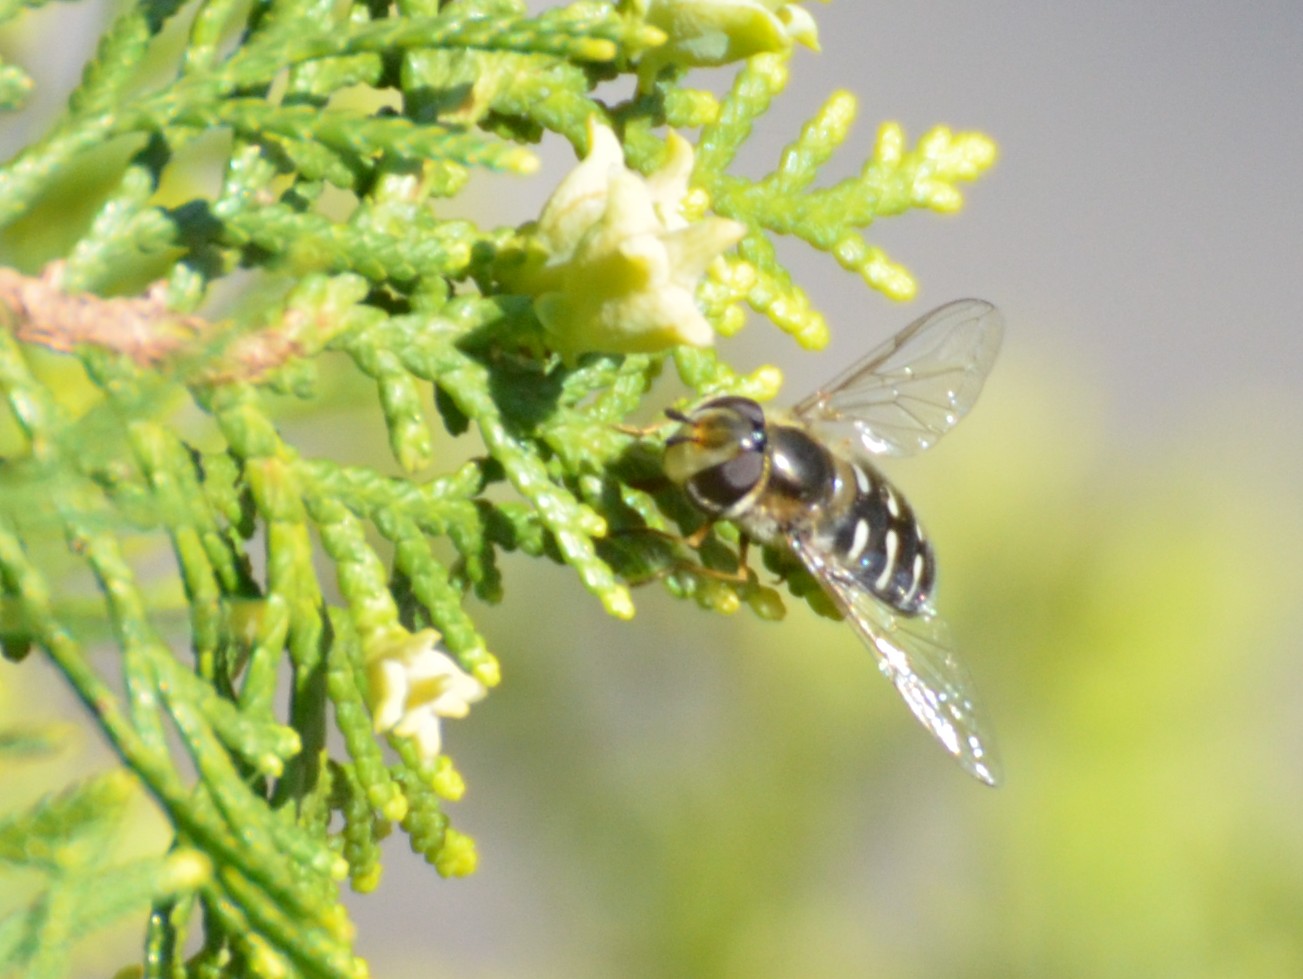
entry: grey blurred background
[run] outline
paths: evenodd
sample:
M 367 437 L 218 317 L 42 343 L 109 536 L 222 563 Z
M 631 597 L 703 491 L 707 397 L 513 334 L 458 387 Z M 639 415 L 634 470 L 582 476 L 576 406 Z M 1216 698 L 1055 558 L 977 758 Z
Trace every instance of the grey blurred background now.
M 871 292 L 827 257 L 795 246 L 782 252 L 834 326 L 829 351 L 806 355 L 762 321 L 721 347 L 741 364 L 782 363 L 792 400 L 926 308 L 966 294 L 989 298 L 1005 311 L 1006 349 L 973 416 L 933 452 L 890 469 L 939 542 L 941 600 L 1001 736 L 1007 784 L 993 793 L 964 777 L 914 724 L 846 629 L 794 607 L 781 625 L 712 615 L 643 587 L 634 623 L 610 621 L 565 570 L 509 560 L 504 606 L 475 610 L 504 666 L 504 685 L 445 737 L 470 790 L 452 817 L 481 847 L 480 871 L 469 880 L 442 882 L 394 840 L 380 893 L 353 901 L 363 951 L 377 976 L 1060 976 L 1287 977 L 1303 975 L 1303 788 L 1299 589 L 1303 582 L 1303 410 L 1296 392 L 1303 355 L 1303 7 L 1297 3 L 869 4 L 813 4 L 824 51 L 796 53 L 790 86 L 740 167 L 762 174 L 830 91 L 845 87 L 860 97 L 860 121 L 828 179 L 857 170 L 881 120 L 900 120 L 912 140 L 937 123 L 989 133 L 1002 157 L 956 216 L 918 215 L 881 222 L 867 234 L 920 281 L 919 299 L 900 307 Z M 482 178 L 464 208 L 488 224 L 526 221 L 574 159 L 554 141 L 538 181 Z M 374 440 L 374 417 L 331 429 Z M 75 7 L 44 10 L 42 25 L 80 14 Z

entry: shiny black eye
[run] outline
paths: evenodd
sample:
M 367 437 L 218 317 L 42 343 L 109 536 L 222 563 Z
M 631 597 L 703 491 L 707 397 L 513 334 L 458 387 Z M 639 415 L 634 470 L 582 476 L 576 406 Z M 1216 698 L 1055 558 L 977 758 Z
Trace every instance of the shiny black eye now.
M 686 488 L 694 503 L 706 512 L 721 513 L 732 508 L 757 486 L 764 474 L 765 460 L 763 452 L 745 451 L 725 461 L 698 472 L 688 481 Z
M 762 407 L 753 400 L 738 396 L 721 396 L 704 403 L 699 410 L 704 409 L 718 409 L 732 412 L 744 419 L 757 429 L 763 429 L 765 425 L 765 418 Z
M 736 396 L 722 396 L 703 403 L 693 415 L 702 422 L 700 433 L 707 442 L 736 445 L 738 449 L 745 451 L 759 451 L 763 449 L 766 437 L 766 418 L 759 404 L 749 399 Z

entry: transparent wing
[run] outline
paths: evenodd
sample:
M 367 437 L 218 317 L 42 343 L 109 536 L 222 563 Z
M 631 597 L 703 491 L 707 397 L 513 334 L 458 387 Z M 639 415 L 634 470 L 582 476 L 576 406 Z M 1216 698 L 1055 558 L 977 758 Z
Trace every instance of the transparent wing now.
M 839 567 L 832 555 L 821 554 L 806 541 L 792 540 L 792 549 L 835 601 L 862 640 L 874 652 L 879 668 L 891 680 L 913 714 L 969 774 L 992 787 L 1001 781 L 1001 770 L 990 727 L 976 701 L 973 681 L 952 650 L 949 628 L 931 608 L 916 616 L 900 615 L 857 584 L 849 571 Z
M 974 404 L 998 352 L 1003 332 L 1002 318 L 994 306 L 980 299 L 963 299 L 946 304 L 922 316 L 792 409 L 796 417 L 830 438 L 852 442 L 877 455 L 902 456 L 925 451 L 960 420 Z

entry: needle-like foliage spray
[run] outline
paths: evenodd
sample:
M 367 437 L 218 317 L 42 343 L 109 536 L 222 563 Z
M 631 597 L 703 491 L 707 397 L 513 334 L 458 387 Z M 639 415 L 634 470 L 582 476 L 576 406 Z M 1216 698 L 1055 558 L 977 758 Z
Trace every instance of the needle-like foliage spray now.
M 0 973 L 62 975 L 70 939 L 130 911 L 148 915 L 144 975 L 364 976 L 340 886 L 370 891 L 380 880 L 379 841 L 395 827 L 445 876 L 473 871 L 476 848 L 443 811 L 465 786 L 444 751 L 446 722 L 463 716 L 509 673 L 512 650 L 490 652 L 465 598 L 506 603 L 498 557 L 512 551 L 566 565 L 612 616 L 632 617 L 631 585 L 652 578 L 710 608 L 781 612 L 778 592 L 683 565 L 679 535 L 698 521 L 629 423 L 667 365 L 692 394 L 771 398 L 782 379 L 773 366 L 740 375 L 715 350 L 755 311 L 810 350 L 827 342 L 825 318 L 776 258 L 776 236 L 801 238 L 894 299 L 912 296 L 913 278 L 862 236 L 874 219 L 921 207 L 948 212 L 995 157 L 988 138 L 937 128 L 912 145 L 888 122 L 858 176 L 815 188 L 820 169 L 847 137 L 856 102 L 840 91 L 799 131 L 771 173 L 755 181 L 730 172 L 735 156 L 784 86 L 793 44 L 818 49 L 817 16 L 800 4 L 658 0 L 568 3 L 531 16 L 517 0 L 134 2 L 121 5 L 58 122 L 0 167 L 0 580 L 0 636 L 8 659 L 49 658 L 125 766 L 26 810 L 0 814 L 0 861 L 42 874 L 39 897 L 0 926 Z M 491 173 L 504 192 L 537 171 L 534 143 L 561 139 L 577 159 L 536 219 L 497 229 L 447 215 L 473 173 Z M 173 832 L 159 856 L 107 864 L 105 843 L 138 782 Z M 311 413 L 362 395 L 384 423 L 390 459 L 362 461 Z M 0 64 L 0 108 L 20 107 L 34 83 L 18 64 Z M 704 565 L 728 568 L 735 539 L 725 527 L 699 541 Z M 16 729 L 0 738 L 0 753 L 34 753 L 46 735 Z M 723 98 L 687 86 L 698 72 L 735 72 Z

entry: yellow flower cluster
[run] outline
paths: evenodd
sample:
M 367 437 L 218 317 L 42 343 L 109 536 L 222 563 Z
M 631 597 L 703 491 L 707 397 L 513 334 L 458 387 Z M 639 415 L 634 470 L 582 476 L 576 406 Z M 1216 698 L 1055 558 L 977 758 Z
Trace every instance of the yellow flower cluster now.
M 471 705 L 487 695 L 487 688 L 476 678 L 462 669 L 440 646 L 441 635 L 431 628 L 411 634 L 398 630 L 371 646 L 366 665 L 370 705 L 375 731 L 413 738 L 422 757 L 431 761 L 439 755 L 441 748 L 441 718 L 465 718 Z
M 689 222 L 682 212 L 694 159 L 692 145 L 672 132 L 668 137 L 668 158 L 663 167 L 646 178 L 626 167 L 622 147 L 611 129 L 589 118 L 590 153 L 558 186 L 544 207 L 535 237 L 547 259 L 515 271 L 511 286 L 536 297 L 535 310 L 553 348 L 569 360 L 584 352 L 632 353 L 661 351 L 680 344 L 707 346 L 713 342 L 713 330 L 696 305 L 696 286 L 712 262 L 743 237 L 745 225 L 711 215 Z

